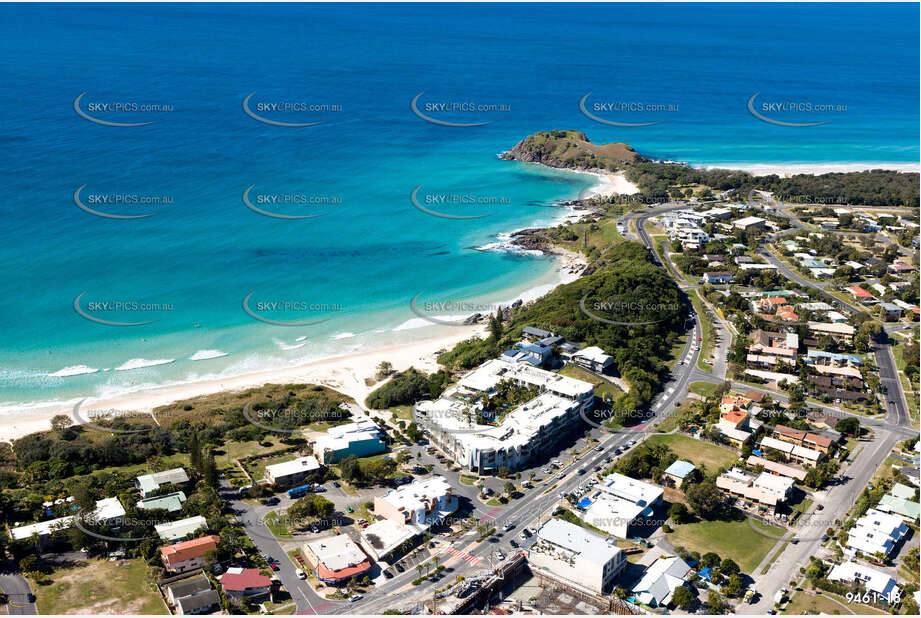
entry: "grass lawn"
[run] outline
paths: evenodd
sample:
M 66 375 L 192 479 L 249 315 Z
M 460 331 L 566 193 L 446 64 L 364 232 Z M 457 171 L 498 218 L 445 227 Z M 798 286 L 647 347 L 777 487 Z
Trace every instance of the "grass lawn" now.
M 701 333 L 700 352 L 698 356 L 697 365 L 699 369 L 708 373 L 712 373 L 712 366 L 703 362 L 711 357 L 715 344 L 715 338 L 716 334 L 714 325 L 706 306 L 699 294 L 699 289 L 688 295 L 696 312 L 701 320 Z
M 649 444 L 662 443 L 666 444 L 679 458 L 684 459 L 696 464 L 703 464 L 709 472 L 713 472 L 721 468 L 729 466 L 739 458 L 734 450 L 699 440 L 680 434 L 670 434 L 668 435 L 658 435 L 650 436 L 647 441 Z
M 275 537 L 280 538 L 292 538 L 284 517 L 280 518 L 278 513 L 275 512 L 267 513 L 264 519 L 266 525 Z
M 50 576 L 50 585 L 32 585 L 39 614 L 168 614 L 167 608 L 153 583 L 148 580 L 146 565 L 140 559 L 114 562 L 102 559 L 88 561 L 77 566 L 58 569 Z
M 656 426 L 656 430 L 664 433 L 668 433 L 676 428 L 681 417 L 690 411 L 699 400 L 691 398 L 685 398 L 679 407 L 671 409 L 665 419 Z
M 761 534 L 755 530 L 745 517 L 734 521 L 701 521 L 674 526 L 674 532 L 666 534 L 669 542 L 676 546 L 682 546 L 690 551 L 696 551 L 701 553 L 714 552 L 725 558 L 731 558 L 740 566 L 743 572 L 750 574 L 776 543 L 778 538 L 786 532 L 777 526 L 761 526 L 773 536 Z
M 579 367 L 572 365 L 567 365 L 559 371 L 559 374 L 592 383 L 595 387 L 595 396 L 601 398 L 604 402 L 621 394 L 623 391 L 613 384 Z
M 873 607 L 857 603 L 850 603 L 843 597 L 821 590 L 821 594 L 811 595 L 801 592 L 796 592 L 782 614 L 797 615 L 806 613 L 815 614 L 823 613 L 833 615 L 868 614 L 884 615 L 886 612 Z
M 602 252 L 613 245 L 624 240 L 616 229 L 617 217 L 608 217 L 594 224 L 574 223 L 569 225 L 565 228 L 577 236 L 577 240 L 563 240 L 556 238 L 552 239 L 553 244 L 577 253 L 588 254 L 592 248 Z M 582 243 L 583 235 L 585 235 L 586 243 L 584 249 Z
M 255 481 L 257 482 L 265 478 L 265 468 L 270 465 L 292 461 L 298 457 L 297 452 L 291 452 L 273 457 L 268 457 L 253 461 L 247 465 L 247 470 Z
M 474 485 L 477 479 L 474 477 L 462 475 L 460 477 L 460 481 L 462 484 L 471 486 Z
M 388 410 L 393 416 L 395 424 L 397 419 L 407 421 L 407 424 L 412 421 L 412 405 L 402 405 L 390 408 Z
M 720 385 L 715 383 L 703 382 L 692 382 L 690 385 L 690 390 L 691 392 L 706 398 L 712 395 Z

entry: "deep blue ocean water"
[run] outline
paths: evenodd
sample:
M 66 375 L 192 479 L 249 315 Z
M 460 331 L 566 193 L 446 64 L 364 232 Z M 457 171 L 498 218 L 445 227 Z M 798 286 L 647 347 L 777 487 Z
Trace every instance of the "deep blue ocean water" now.
M 592 179 L 499 160 L 495 156 L 535 130 L 582 129 L 595 142 L 626 141 L 644 155 L 701 164 L 918 163 L 918 5 L 424 5 L 104 5 L 0 5 L 0 125 L 3 240 L 0 244 L 6 300 L 0 304 L 0 404 L 101 396 L 144 385 L 272 367 L 427 335 L 409 301 L 504 300 L 555 279 L 553 260 L 477 249 L 496 241 L 496 234 L 558 219 L 557 201 L 575 197 Z M 92 204 L 108 214 L 158 214 L 144 219 L 117 220 L 95 216 L 76 207 L 73 193 L 82 186 L 82 204 L 106 195 L 168 197 L 168 204 Z M 241 300 L 252 292 L 251 308 L 260 302 L 316 303 L 320 309 L 256 312 L 275 320 L 321 322 L 296 328 L 266 324 L 244 313 Z M 426 204 L 439 212 L 489 216 L 463 220 L 432 217 L 413 206 L 408 196 L 420 184 L 420 196 L 455 196 L 459 202 Z M 750 115 L 745 104 L 754 93 L 765 116 L 795 122 L 832 121 L 822 126 L 793 128 L 764 122 Z M 243 205 L 242 193 L 253 184 L 250 202 L 273 213 L 324 215 L 295 221 L 261 216 Z M 160 303 L 160 311 L 90 310 L 91 302 Z M 249 107 L 273 122 L 323 122 L 313 127 L 285 127 L 262 123 L 244 113 L 242 103 L 253 92 Z M 581 114 L 579 100 L 591 91 L 586 106 L 605 120 L 658 125 L 631 127 L 605 125 Z M 158 321 L 129 327 L 99 324 L 77 315 L 73 300 L 82 293 L 79 306 L 97 318 L 121 322 Z M 410 101 L 419 93 L 418 109 L 441 122 L 491 124 L 458 128 L 427 122 L 410 112 Z M 83 93 L 78 109 L 104 122 L 157 122 L 137 127 L 104 126 L 77 116 L 73 101 Z M 795 112 L 761 107 L 771 102 L 828 105 L 824 110 Z M 101 105 L 162 105 L 167 111 L 113 111 Z M 280 206 L 258 200 L 259 195 L 311 201 Z M 272 111 L 272 104 L 319 105 L 317 110 Z M 174 362 L 119 372 L 155 359 Z M 83 366 L 99 372 L 56 377 Z M 630 103 L 612 112 L 603 103 Z M 464 108 L 445 113 L 439 103 Z

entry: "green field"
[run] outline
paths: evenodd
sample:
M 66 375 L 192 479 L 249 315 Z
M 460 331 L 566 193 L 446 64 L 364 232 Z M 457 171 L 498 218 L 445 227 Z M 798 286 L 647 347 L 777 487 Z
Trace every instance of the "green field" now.
M 284 517 L 280 518 L 278 513 L 274 512 L 270 512 L 264 518 L 265 524 L 276 538 L 291 538 L 290 532 Z
M 87 561 L 76 566 L 58 569 L 49 577 L 51 584 L 41 585 L 31 584 L 36 597 L 38 614 L 168 614 L 165 604 L 155 586 L 148 579 L 147 567 L 141 559 L 112 562 L 100 559 Z
M 699 295 L 699 290 L 694 290 L 694 293 L 688 295 L 696 312 L 700 319 L 702 327 L 700 350 L 697 361 L 697 365 L 699 369 L 708 373 L 712 373 L 712 366 L 702 362 L 710 357 L 714 352 L 716 332 L 708 311 L 705 304 Z
M 684 459 L 696 464 L 703 464 L 709 473 L 731 465 L 738 459 L 737 453 L 730 448 L 717 445 L 679 434 L 670 434 L 668 435 L 655 435 L 648 438 L 647 444 L 665 443 L 680 459 Z
M 866 605 L 854 603 L 848 603 L 845 598 L 821 590 L 821 594 L 811 595 L 801 592 L 796 592 L 790 602 L 782 613 L 790 615 L 813 614 L 822 613 L 832 615 L 868 614 L 885 614 L 886 612 Z
M 689 387 L 691 392 L 706 398 L 712 396 L 713 394 L 719 386 L 719 384 L 707 382 L 692 382 Z
M 701 553 L 714 552 L 725 558 L 731 558 L 740 566 L 743 572 L 750 574 L 776 543 L 785 532 L 782 528 L 760 524 L 754 524 L 768 533 L 763 535 L 754 529 L 747 519 L 742 518 L 735 521 L 701 521 L 673 526 L 673 532 L 667 534 L 668 541 L 674 546 L 682 546 L 690 551 L 696 551 Z

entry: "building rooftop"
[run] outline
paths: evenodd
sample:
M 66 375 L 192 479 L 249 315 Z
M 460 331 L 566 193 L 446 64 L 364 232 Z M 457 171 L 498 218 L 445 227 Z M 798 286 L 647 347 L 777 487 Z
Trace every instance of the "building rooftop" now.
M 361 565 L 368 562 L 368 558 L 348 535 L 341 534 L 314 541 L 306 544 L 310 550 L 319 560 L 321 565 L 330 571 L 337 572 Z M 362 565 L 364 570 L 369 565 Z
M 155 530 L 162 540 L 174 540 L 183 538 L 194 532 L 207 526 L 207 522 L 205 518 L 201 516 L 194 516 L 177 521 L 163 524 L 155 525 Z
M 186 472 L 183 468 L 179 467 L 173 469 L 140 476 L 136 479 L 137 485 L 142 492 L 145 493 L 159 489 L 160 486 L 168 484 L 183 484 L 190 480 Z
M 216 550 L 217 546 L 221 538 L 217 535 L 210 535 L 166 546 L 160 547 L 161 558 L 172 563 L 182 562 L 190 559 L 203 556 L 209 551 Z
M 683 479 L 695 469 L 695 465 L 689 461 L 681 460 L 676 460 L 665 470 L 665 474 L 671 475 Z
M 144 510 L 155 509 L 164 509 L 170 512 L 175 512 L 181 510 L 182 503 L 186 501 L 186 495 L 181 491 L 159 496 L 142 499 L 136 503 L 137 508 Z
M 306 471 L 308 472 L 320 469 L 320 465 L 316 457 L 311 455 L 297 458 L 291 461 L 265 466 L 265 470 L 268 478 L 277 479 L 292 475 Z
M 249 568 L 245 569 L 230 569 L 218 579 L 225 590 L 238 591 L 244 591 L 248 589 L 268 587 L 271 586 L 271 577 L 260 575 L 258 569 L 254 568 Z
M 555 518 L 551 518 L 538 531 L 537 535 L 539 542 L 551 545 L 555 550 L 564 552 L 572 558 L 579 558 L 595 565 L 604 565 L 622 553 L 621 548 L 604 543 L 604 538 L 580 526 Z

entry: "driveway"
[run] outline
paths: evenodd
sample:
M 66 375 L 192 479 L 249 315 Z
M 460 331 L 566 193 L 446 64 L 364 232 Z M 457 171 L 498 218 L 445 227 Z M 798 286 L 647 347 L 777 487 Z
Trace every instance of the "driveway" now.
M 8 601 L 7 610 L 10 615 L 37 615 L 37 611 L 34 603 L 32 600 L 31 590 L 28 581 L 21 575 L 15 572 L 15 567 L 9 562 L 0 574 L 0 589 L 6 594 Z

